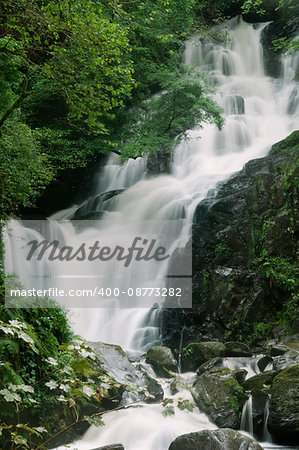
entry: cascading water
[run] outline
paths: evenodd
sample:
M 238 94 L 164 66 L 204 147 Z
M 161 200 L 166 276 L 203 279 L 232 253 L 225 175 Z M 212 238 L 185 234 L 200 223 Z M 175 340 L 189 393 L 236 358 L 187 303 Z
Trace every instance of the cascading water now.
M 134 235 L 132 220 L 143 221 L 154 220 L 150 233 L 155 236 L 159 236 L 161 220 L 187 218 L 175 245 L 182 246 L 190 237 L 193 213 L 196 206 L 219 182 L 240 169 L 248 160 L 265 156 L 272 144 L 286 137 L 295 127 L 298 116 L 298 88 L 294 80 L 298 57 L 291 55 L 283 61 L 284 68 L 281 78 L 277 81 L 265 76 L 263 64 L 263 52 L 260 43 L 260 35 L 265 23 L 254 27 L 238 17 L 231 20 L 228 24 L 229 41 L 225 45 L 202 41 L 198 36 L 187 42 L 184 57 L 185 62 L 207 72 L 218 88 L 217 102 L 224 107 L 226 122 L 221 132 L 211 125 L 189 131 L 187 139 L 182 141 L 176 148 L 173 160 L 171 175 L 163 175 L 145 179 L 145 166 L 143 161 L 130 162 L 124 167 L 120 166 L 112 155 L 97 185 L 97 193 L 117 189 L 128 188 L 104 203 L 105 219 L 109 218 L 109 224 L 102 220 L 101 231 L 107 242 L 115 242 L 120 237 L 125 240 Z M 160 405 L 143 405 L 141 412 L 139 407 L 108 414 L 105 418 L 106 427 L 100 431 L 91 427 L 83 439 L 73 445 L 81 450 L 121 441 L 127 450 L 167 450 L 170 443 L 177 435 L 206 428 L 215 428 L 204 415 L 195 412 L 177 411 L 176 416 L 162 418 Z M 159 309 L 110 307 L 107 301 L 108 308 L 74 310 L 73 325 L 76 332 L 89 340 L 120 344 L 123 348 L 142 352 L 159 341 Z M 27 270 L 17 266 L 19 247 L 13 238 L 7 245 L 6 266 L 9 272 L 17 273 L 26 286 Z M 67 241 L 76 239 L 76 232 L 67 224 L 58 226 L 53 224 L 53 235 L 59 233 L 65 236 Z M 132 271 L 113 273 L 126 286 L 134 283 L 131 277 L 138 267 L 134 266 Z M 56 215 L 52 218 L 71 218 L 78 205 Z M 113 266 L 108 266 L 105 276 L 107 284 L 111 283 Z M 87 241 L 91 240 L 95 230 L 91 229 L 84 236 Z M 157 273 L 151 273 L 152 285 L 157 286 Z M 21 225 L 16 225 L 15 233 L 22 233 Z M 180 396 L 188 395 L 181 392 Z
M 252 408 L 252 396 L 250 395 L 248 399 L 245 403 L 243 407 L 240 429 L 249 432 L 252 436 L 253 434 L 253 427 Z

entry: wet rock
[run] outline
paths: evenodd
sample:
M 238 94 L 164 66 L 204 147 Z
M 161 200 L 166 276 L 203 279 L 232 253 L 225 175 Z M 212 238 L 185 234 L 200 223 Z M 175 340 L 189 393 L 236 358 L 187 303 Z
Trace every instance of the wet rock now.
M 225 355 L 225 356 L 230 357 L 246 357 L 251 356 L 251 353 L 248 346 L 245 344 L 240 342 L 230 341 L 225 343 L 226 348 Z
M 219 427 L 227 427 L 235 429 L 238 429 L 240 425 L 240 414 L 241 408 L 246 398 L 246 396 L 242 388 L 232 375 L 232 371 L 226 368 L 215 368 L 206 372 L 199 376 L 193 385 L 191 392 L 194 399 L 197 405 L 201 411 L 206 413 L 211 420 Z
M 76 220 L 81 220 L 86 219 L 92 220 L 92 219 L 96 220 L 101 218 L 105 209 L 107 209 L 108 201 L 114 197 L 122 193 L 125 189 L 117 189 L 119 190 L 114 190 L 99 194 L 93 197 L 87 199 L 72 215 L 71 219 Z
M 268 400 L 268 395 L 263 391 L 254 389 L 251 393 L 252 397 L 252 414 L 253 428 L 254 434 L 259 436 L 262 438 L 263 434 L 264 422 L 264 417 L 265 407 Z
M 283 345 L 279 344 L 281 345 L 276 345 L 272 347 L 271 347 L 269 352 L 270 356 L 274 357 L 282 355 L 288 352 L 289 350 L 289 348 L 287 346 Z
M 168 347 L 158 346 L 152 346 L 148 351 L 146 355 L 146 359 L 148 363 L 152 364 L 157 374 L 164 377 L 172 377 L 167 371 L 177 372 L 178 368 L 177 366 L 177 362 L 174 357 L 172 351 Z
M 293 440 L 298 443 L 299 439 L 299 365 L 298 365 L 285 369 L 274 378 L 271 390 L 270 411 L 268 422 L 268 429 L 276 437 L 288 443 L 289 443 Z
M 299 144 L 299 133 L 295 132 L 287 138 L 273 146 L 269 156 L 248 162 L 240 172 L 218 186 L 211 194 L 196 207 L 193 220 L 193 308 L 183 314 L 171 312 L 163 317 L 162 330 L 164 337 L 169 332 L 170 326 L 175 330 L 190 330 L 192 336 L 201 335 L 215 339 L 240 340 L 240 335 L 244 340 L 253 337 L 253 345 L 264 339 L 266 335 L 254 333 L 254 329 L 257 323 L 265 324 L 265 320 L 276 322 L 284 304 L 291 300 L 291 293 L 281 288 L 276 280 L 267 273 L 263 264 L 256 264 L 266 251 L 270 258 L 287 258 L 286 264 L 295 264 L 295 256 L 299 219 L 298 202 L 294 201 L 298 196 L 295 179 L 296 173 L 290 175 L 290 181 L 286 181 L 284 167 L 295 167 Z M 180 336 L 178 332 L 173 338 L 171 345 L 178 348 Z M 271 337 L 273 329 L 266 329 Z
M 275 357 L 273 361 L 273 369 L 279 371 L 279 370 L 283 370 L 291 366 L 293 366 L 299 364 L 299 352 L 296 350 L 292 349 L 285 353 L 281 356 Z
M 125 450 L 124 446 L 121 444 L 114 444 L 110 445 L 99 447 L 92 449 L 90 450 Z
M 211 341 L 211 342 L 190 343 L 182 352 L 182 359 L 181 357 L 183 371 L 194 371 L 201 365 L 209 360 L 214 358 L 223 356 L 225 352 L 226 347 L 223 343 Z
M 149 403 L 154 402 L 160 400 L 162 400 L 164 396 L 164 392 L 162 387 L 156 380 L 151 377 L 146 373 L 145 373 L 143 377 L 143 379 L 145 383 L 146 388 L 148 392 L 152 398 L 146 398 L 145 402 Z
M 242 386 L 246 391 L 259 390 L 267 393 L 269 390 L 272 383 L 273 379 L 277 374 L 277 371 L 273 370 L 271 371 L 267 371 L 249 378 L 243 383 L 242 382 Z
M 274 359 L 267 355 L 265 355 L 258 360 L 257 365 L 260 371 L 263 372 L 268 365 L 269 364 L 273 361 L 273 360 Z
M 182 435 L 176 438 L 170 445 L 168 450 L 262 450 L 262 448 L 257 441 L 250 437 L 244 435 L 232 429 L 224 428 L 225 429 L 211 430 L 205 430 Z
M 97 355 L 98 361 L 100 365 L 106 374 L 110 376 L 120 383 L 131 383 L 142 384 L 142 375 L 138 372 L 133 364 L 129 360 L 126 354 L 120 346 L 116 345 L 99 342 L 89 342 L 88 344 Z
M 237 380 L 239 384 L 241 384 L 245 381 L 247 374 L 248 373 L 246 369 L 235 369 L 237 370 L 233 370 L 232 373 L 233 377 Z
M 215 367 L 221 367 L 223 363 L 223 358 L 219 357 L 217 357 L 212 359 L 211 359 L 200 365 L 197 370 L 197 375 L 200 375 L 206 371 L 211 369 Z

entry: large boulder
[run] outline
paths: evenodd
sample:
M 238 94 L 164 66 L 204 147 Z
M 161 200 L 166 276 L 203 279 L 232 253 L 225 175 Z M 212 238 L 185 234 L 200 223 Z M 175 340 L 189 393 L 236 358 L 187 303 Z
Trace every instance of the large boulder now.
M 177 362 L 174 357 L 172 351 L 168 347 L 160 346 L 152 346 L 148 351 L 146 355 L 146 361 L 151 364 L 158 375 L 165 377 L 171 377 L 168 371 L 174 372 L 178 372 Z
M 190 343 L 187 347 L 183 349 L 181 357 L 182 367 L 182 371 L 194 371 L 201 365 L 209 360 L 214 358 L 223 356 L 225 352 L 226 348 L 224 344 L 220 342 L 210 342 Z
M 215 368 L 206 372 L 199 376 L 193 385 L 191 391 L 194 400 L 201 411 L 207 414 L 210 419 L 219 427 L 227 427 L 235 429 L 238 429 L 240 425 L 240 414 L 242 406 L 246 398 L 246 396 L 243 389 L 234 377 L 231 370 L 226 368 Z
M 224 428 L 225 429 L 211 430 L 205 430 L 182 435 L 176 438 L 170 445 L 168 450 L 262 450 L 262 447 L 254 439 L 232 429 Z
M 268 422 L 268 429 L 276 437 L 288 443 L 292 440 L 298 443 L 299 441 L 299 363 L 298 365 L 285 369 L 274 378 L 271 390 L 270 411 Z

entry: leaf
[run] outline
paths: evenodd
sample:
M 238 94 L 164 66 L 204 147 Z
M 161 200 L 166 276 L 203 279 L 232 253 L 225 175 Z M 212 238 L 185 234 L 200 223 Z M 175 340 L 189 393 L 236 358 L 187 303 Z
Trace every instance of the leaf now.
M 82 390 L 84 394 L 88 397 L 92 397 L 91 396 L 95 395 L 95 392 L 90 386 L 84 385 Z
M 84 416 L 84 418 L 90 425 L 94 425 L 96 427 L 104 426 L 105 425 L 104 421 L 100 418 L 98 417 L 94 417 Z
M 4 396 L 4 398 L 7 402 L 20 401 L 21 401 L 21 397 L 16 393 L 15 392 L 11 392 L 7 389 L 4 389 L 0 391 L 0 394 Z
M 17 388 L 18 390 L 22 390 L 23 392 L 27 392 L 34 393 L 34 388 L 32 386 L 23 384 L 22 385 L 18 385 Z
M 49 380 L 51 381 L 45 383 L 45 385 L 51 389 L 52 390 L 57 388 L 58 386 L 57 382 L 53 380 Z
M 166 417 L 167 416 L 174 415 L 175 413 L 174 408 L 170 406 L 167 407 L 163 410 L 162 415 Z
M 58 364 L 57 360 L 51 357 L 50 357 L 46 359 L 47 362 L 52 365 L 57 366 Z

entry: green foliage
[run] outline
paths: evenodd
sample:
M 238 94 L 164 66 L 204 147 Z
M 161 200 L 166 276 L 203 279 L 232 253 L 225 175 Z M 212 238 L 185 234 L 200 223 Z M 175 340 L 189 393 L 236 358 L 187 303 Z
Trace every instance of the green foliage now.
M 227 258 L 229 258 L 231 254 L 231 250 L 226 244 L 220 243 L 216 245 L 214 250 L 215 260 L 216 263 L 220 263 L 224 260 L 223 259 L 227 260 Z
M 122 158 L 142 156 L 149 152 L 160 150 L 169 151 L 175 136 L 186 136 L 186 132 L 196 126 L 200 126 L 202 122 L 215 123 L 220 129 L 223 123 L 221 115 L 222 109 L 218 107 L 210 96 L 213 92 L 213 88 L 202 74 L 186 66 L 181 65 L 180 67 L 173 67 L 172 71 L 166 70 L 159 74 L 159 80 L 162 90 L 157 94 L 144 102 L 137 108 L 131 109 L 131 119 L 122 130 L 121 140 L 123 144 L 121 152 Z
M 49 182 L 52 177 L 52 173 L 45 155 L 40 153 L 38 143 L 34 135 L 28 126 L 16 119 L 8 119 L 3 128 L 2 137 L 0 140 L 0 190 L 1 194 L 0 211 L 0 216 L 2 219 L 6 215 L 14 213 L 20 207 L 30 206 Z
M 44 438 L 43 434 L 57 432 L 57 420 L 67 416 L 70 409 L 74 411 L 74 416 L 80 415 L 80 404 L 84 398 L 93 404 L 97 404 L 104 398 L 115 396 L 119 389 L 119 385 L 103 373 L 98 367 L 95 372 L 94 367 L 95 355 L 83 341 L 74 338 L 69 326 L 65 312 L 54 305 L 52 300 L 45 299 L 45 306 L 52 306 L 44 309 L 38 308 L 7 308 L 2 304 L 0 308 L 0 376 L 1 380 L 0 393 L 0 429 L 2 433 L 0 438 L 1 448 L 33 448 Z M 8 279 L 8 283 L 15 287 L 14 279 Z

